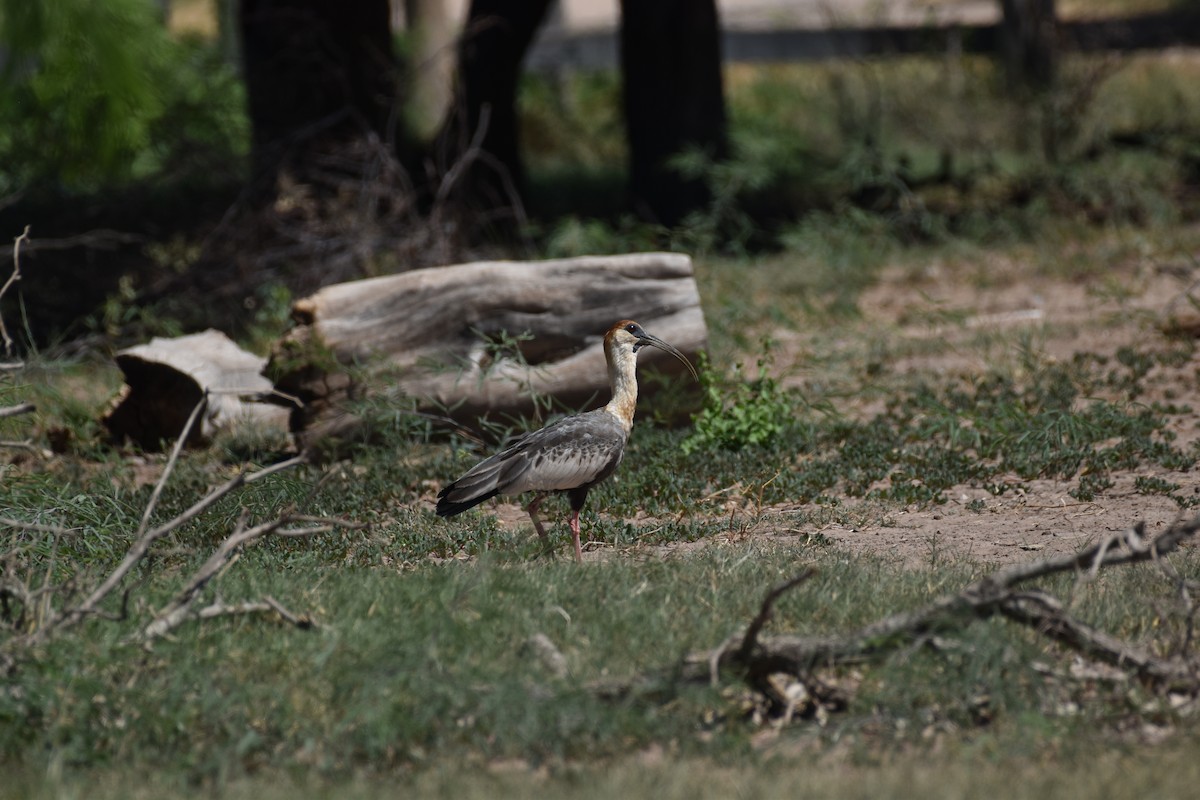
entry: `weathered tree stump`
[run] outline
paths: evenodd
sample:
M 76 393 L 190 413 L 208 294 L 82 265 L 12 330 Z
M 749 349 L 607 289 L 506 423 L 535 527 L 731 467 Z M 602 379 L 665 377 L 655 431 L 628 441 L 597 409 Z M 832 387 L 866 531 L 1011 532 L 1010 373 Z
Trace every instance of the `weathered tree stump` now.
M 462 422 L 490 415 L 526 416 L 538 410 L 537 399 L 552 400 L 556 407 L 575 409 L 597 406 L 608 400 L 608 379 L 602 349 L 602 333 L 620 318 L 633 318 L 692 358 L 706 346 L 707 332 L 689 257 L 680 254 L 654 253 L 529 262 L 482 262 L 421 270 L 330 286 L 292 305 L 297 326 L 275 345 L 267 371 L 278 391 L 302 401 L 292 412 L 291 429 L 305 445 L 358 428 L 360 421 L 347 402 L 382 391 L 414 398 L 417 410 L 434 411 Z M 685 374 L 684 367 L 669 356 L 647 350 L 642 364 L 665 375 Z M 658 384 L 643 380 L 643 397 L 653 400 Z M 696 387 L 690 375 L 683 386 Z
M 188 437 L 188 445 L 198 445 L 209 441 L 216 432 L 240 425 L 285 429 L 287 412 L 277 405 L 243 400 L 247 396 L 272 392 L 271 384 L 261 373 L 267 360 L 242 350 L 223 333 L 211 329 L 204 332 L 175 338 L 154 337 L 150 342 L 120 351 L 115 360 L 124 374 L 126 385 L 102 420 L 115 441 L 131 440 L 146 450 L 157 450 L 179 436 L 196 405 L 207 395 L 206 407 Z

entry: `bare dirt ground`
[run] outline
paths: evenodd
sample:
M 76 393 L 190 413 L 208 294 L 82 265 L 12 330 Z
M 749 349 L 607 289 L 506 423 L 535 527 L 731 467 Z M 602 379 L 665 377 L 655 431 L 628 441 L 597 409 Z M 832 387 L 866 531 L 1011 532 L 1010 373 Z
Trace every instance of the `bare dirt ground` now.
M 865 319 L 896 343 L 912 343 L 918 354 L 903 356 L 887 365 L 893 372 L 956 375 L 986 372 L 999 350 L 1009 352 L 1022 331 L 1033 336 L 1041 358 L 1067 360 L 1082 351 L 1112 358 L 1120 347 L 1167 343 L 1159 327 L 1169 315 L 1192 315 L 1187 296 L 1196 297 L 1200 271 L 1194 261 L 1133 263 L 1101 278 L 1076 279 L 1035 274 L 1031 266 L 1018 260 L 999 259 L 979 267 L 986 280 L 935 264 L 915 276 L 910 270 L 890 269 L 859 301 Z M 841 549 L 882 554 L 914 564 L 950 555 L 992 564 L 1076 550 L 1095 538 L 1145 520 L 1149 532 L 1155 532 L 1182 515 L 1176 504 L 1165 496 L 1136 494 L 1133 482 L 1138 475 L 1155 476 L 1180 484 L 1182 493 L 1200 493 L 1200 475 L 1148 468 L 1136 473 L 1113 474 L 1115 485 L 1091 502 L 1080 502 L 1069 496 L 1070 483 L 1048 480 L 1020 481 L 1018 490 L 995 497 L 981 488 L 959 487 L 949 492 L 947 504 L 925 509 L 911 508 L 883 516 L 883 522 L 852 529 L 832 524 L 820 532 Z M 1141 402 L 1161 401 L 1196 406 L 1200 401 L 1200 354 L 1193 354 L 1190 362 L 1179 367 L 1155 366 L 1147 376 Z M 1193 415 L 1173 424 L 1177 444 L 1186 447 L 1200 438 L 1200 421 Z M 980 348 L 981 332 L 991 333 L 1008 347 Z M 792 346 L 803 352 L 823 346 L 793 334 Z M 983 501 L 983 512 L 967 508 L 972 500 Z

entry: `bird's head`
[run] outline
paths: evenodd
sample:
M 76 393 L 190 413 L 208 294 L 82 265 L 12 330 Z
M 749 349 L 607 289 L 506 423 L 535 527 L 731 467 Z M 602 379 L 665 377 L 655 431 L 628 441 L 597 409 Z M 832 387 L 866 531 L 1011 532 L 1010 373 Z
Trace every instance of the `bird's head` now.
M 631 320 L 622 320 L 611 327 L 605 336 L 606 350 L 610 347 L 628 347 L 635 355 L 642 347 L 651 346 L 673 355 L 685 365 L 694 377 L 698 377 L 695 369 L 685 356 L 678 349 L 657 337 L 646 332 L 639 323 Z

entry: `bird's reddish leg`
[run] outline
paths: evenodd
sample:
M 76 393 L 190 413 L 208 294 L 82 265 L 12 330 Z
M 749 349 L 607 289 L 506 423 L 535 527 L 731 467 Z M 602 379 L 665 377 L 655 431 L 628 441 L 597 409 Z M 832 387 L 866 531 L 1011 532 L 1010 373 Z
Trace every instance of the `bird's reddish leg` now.
M 536 531 L 540 538 L 544 548 L 548 550 L 549 546 L 548 537 L 540 520 L 537 515 L 537 511 L 541 504 L 547 496 L 545 493 L 540 493 L 529 503 L 526 509 L 530 516 Z
M 580 527 L 579 520 L 580 510 L 573 510 L 569 523 L 573 538 L 575 558 L 577 563 L 582 563 L 582 557 L 580 539 Z

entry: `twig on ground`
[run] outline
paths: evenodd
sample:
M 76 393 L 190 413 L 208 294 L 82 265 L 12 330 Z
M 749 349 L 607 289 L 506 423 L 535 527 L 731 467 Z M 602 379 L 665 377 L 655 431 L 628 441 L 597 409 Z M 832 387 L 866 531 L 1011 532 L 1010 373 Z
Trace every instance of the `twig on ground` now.
M 33 523 L 14 519 L 7 517 L 0 517 L 0 527 L 6 527 L 15 529 L 54 534 L 59 535 L 72 533 L 71 529 L 65 527 L 40 523 Z
M 656 693 L 668 682 L 704 683 L 714 681 L 719 672 L 731 670 L 757 688 L 766 676 L 785 672 L 805 682 L 812 669 L 874 661 L 906 647 L 924 644 L 996 614 L 1028 626 L 1087 657 L 1133 672 L 1155 688 L 1200 692 L 1200 660 L 1188 647 L 1166 658 L 1074 619 L 1056 598 L 1042 590 L 1020 588 L 1028 581 L 1068 572 L 1087 578 L 1104 568 L 1147 562 L 1165 563 L 1160 560 L 1200 530 L 1200 515 L 1189 521 L 1178 521 L 1157 535 L 1146 538 L 1143 523 L 1106 537 L 1076 553 L 1006 567 L 981 579 L 957 593 L 944 596 L 915 611 L 895 614 L 848 633 L 813 636 L 783 635 L 763 638 L 761 630 L 777 597 L 810 576 L 810 570 L 771 590 L 743 636 L 730 636 L 719 648 L 691 653 L 676 668 L 654 675 L 643 675 L 622 683 L 607 681 L 592 688 L 604 697 L 625 697 L 634 692 Z M 1188 606 L 1189 621 L 1195 610 Z
M 251 473 L 243 470 L 221 486 L 215 489 L 174 518 L 156 527 L 148 529 L 149 520 L 167 477 L 171 472 L 190 430 L 204 403 L 203 399 L 197 405 L 176 442 L 162 477 L 145 509 L 135 540 L 118 566 L 78 605 L 62 612 L 48 624 L 33 632 L 30 636 L 36 641 L 46 640 L 53 632 L 73 626 L 89 616 L 95 615 L 99 606 L 145 556 L 154 542 L 195 518 L 221 499 L 242 486 L 303 463 L 304 457 L 298 456 Z
M 144 534 L 166 483 L 173 471 L 182 450 L 198 418 L 207 405 L 208 400 L 206 391 L 197 403 L 186 421 L 180 434 L 177 438 L 161 475 L 144 510 L 135 538 L 141 538 Z
M 26 450 L 42 457 L 49 458 L 54 454 L 51 450 L 37 446 L 32 440 L 28 439 L 22 441 L 0 440 L 0 448 L 15 449 L 19 449 Z
M 197 610 L 194 615 L 195 619 L 204 620 L 227 616 L 275 612 L 286 622 L 303 630 L 307 630 L 317 626 L 308 616 L 293 614 L 271 596 L 266 596 L 263 601 L 249 601 L 233 604 L 227 604 L 215 601 Z
M 0 299 L 2 299 L 15 282 L 21 279 L 19 258 L 22 243 L 28 240 L 29 225 L 27 225 L 21 235 L 14 240 L 13 251 L 13 269 L 7 280 L 0 288 Z M 11 357 L 14 342 L 9 333 L 2 317 L 0 314 L 0 340 L 3 344 L 5 357 Z
M 809 567 L 796 576 L 777 586 L 768 593 L 763 601 L 759 612 L 751 622 L 746 631 L 737 655 L 738 659 L 744 662 L 749 660 L 757 643 L 759 633 L 769 619 L 774 604 L 778 598 L 791 589 L 808 580 L 816 574 L 816 568 Z
M 251 473 L 242 471 L 221 486 L 215 489 L 176 517 L 157 527 L 148 530 L 135 541 L 118 567 L 79 605 L 62 613 L 53 623 L 37 632 L 36 637 L 43 639 L 53 630 L 69 627 L 89 616 L 97 613 L 97 607 L 145 556 L 152 544 L 159 539 L 200 515 L 204 511 L 237 488 L 303 463 L 303 456 L 298 456 Z
M 189 619 L 201 618 L 201 612 L 193 612 L 192 607 L 204 588 L 232 562 L 240 548 L 260 538 L 271 535 L 295 537 L 310 536 L 331 531 L 340 527 L 354 528 L 362 526 L 337 519 L 304 516 L 286 513 L 274 520 L 246 529 L 244 515 L 231 535 L 224 540 L 200 568 L 190 577 L 177 595 L 142 631 L 141 638 L 147 642 L 165 635 Z M 311 627 L 311 621 L 304 626 L 296 616 L 285 610 L 271 598 L 266 598 L 266 603 L 288 621 L 301 627 Z M 295 521 L 311 523 L 307 528 L 284 528 Z
M 35 412 L 36 408 L 32 403 L 24 402 L 17 405 L 5 407 L 0 407 L 0 418 L 5 418 Z

